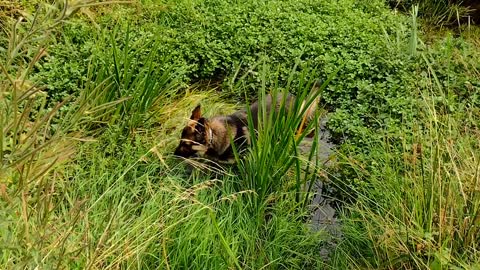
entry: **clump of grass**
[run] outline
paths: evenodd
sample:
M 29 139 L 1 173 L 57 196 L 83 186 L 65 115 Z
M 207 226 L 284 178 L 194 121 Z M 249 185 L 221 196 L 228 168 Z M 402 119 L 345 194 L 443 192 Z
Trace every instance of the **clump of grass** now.
M 408 10 L 417 4 L 419 12 L 419 16 L 429 24 L 438 27 L 450 26 L 455 25 L 460 26 L 464 22 L 469 22 L 469 16 L 474 12 L 474 1 L 452 0 L 413 0 L 415 1 L 407 0 L 390 0 L 390 5 L 393 7 Z
M 70 161 L 75 151 L 76 141 L 82 137 L 81 133 L 75 131 L 75 127 L 82 121 L 85 111 L 92 108 L 79 101 L 74 102 L 76 110 L 61 114 L 61 109 L 69 100 L 52 105 L 48 103 L 47 95 L 31 78 L 35 64 L 46 54 L 46 48 L 51 38 L 50 34 L 70 16 L 85 5 L 79 2 L 74 5 L 55 3 L 51 5 L 39 5 L 35 14 L 31 15 L 26 12 L 18 12 L 26 17 L 11 18 L 1 14 L 6 36 L 2 36 L 1 45 L 7 46 L 1 51 L 0 72 L 0 143 L 0 188 L 1 206 L 0 215 L 2 220 L 0 242 L 2 253 L 1 265 L 5 268 L 10 268 L 14 265 L 29 268 L 33 262 L 41 266 L 50 254 L 63 255 L 62 243 L 70 236 L 69 230 L 59 230 L 55 227 L 49 226 L 50 222 L 73 225 L 77 220 L 81 203 L 75 204 L 70 213 L 64 217 L 53 216 L 56 190 L 63 185 L 63 179 L 55 169 L 60 164 Z
M 315 69 L 306 69 L 298 73 L 293 69 L 291 74 L 298 74 L 298 84 L 292 85 L 293 76 L 292 75 L 283 89 L 277 85 L 266 91 L 266 76 L 274 74 L 268 70 L 268 66 L 263 65 L 260 72 L 264 82 L 259 90 L 258 96 L 259 110 L 258 115 L 254 115 L 248 110 L 249 130 L 254 131 L 254 122 L 259 122 L 255 132 L 251 132 L 249 138 L 251 145 L 245 153 L 245 159 L 237 153 L 236 157 L 242 181 L 242 186 L 256 191 L 260 202 L 264 203 L 275 199 L 279 192 L 292 191 L 296 193 L 296 199 L 298 203 L 307 201 L 306 190 L 310 190 L 310 187 L 303 189 L 307 183 L 313 184 L 316 180 L 316 172 L 319 168 L 317 157 L 317 147 L 318 137 L 316 136 L 312 147 L 304 161 L 298 153 L 298 145 L 312 130 L 317 136 L 318 115 L 309 123 L 309 127 L 299 131 L 299 128 L 305 120 L 303 116 L 310 105 L 319 101 L 322 92 L 328 82 L 333 78 L 334 74 L 330 76 L 326 83 L 313 89 Z M 272 108 L 279 107 L 278 112 L 274 113 L 266 111 L 267 103 L 266 94 L 272 95 Z M 289 105 L 286 102 L 286 96 L 291 89 L 295 92 L 297 97 L 294 103 Z M 301 172 L 305 165 L 307 171 Z M 261 208 L 266 205 L 257 205 Z M 241 84 L 241 81 L 236 83 Z
M 88 70 L 87 78 L 80 98 L 92 106 L 100 106 L 104 108 L 90 113 L 99 118 L 99 123 L 118 124 L 131 132 L 150 118 L 149 112 L 153 105 L 162 101 L 169 100 L 179 89 L 179 71 L 174 70 L 174 66 L 166 64 L 169 58 L 164 57 L 163 62 L 156 61 L 158 52 L 159 43 L 154 41 L 140 42 L 132 40 L 130 27 L 127 28 L 121 41 L 117 41 L 118 27 L 111 31 L 101 31 L 97 38 L 97 44 L 94 52 L 102 53 L 108 49 L 110 56 L 103 61 L 94 56 L 91 60 Z M 143 62 L 137 60 L 138 54 L 148 53 Z M 103 113 L 111 107 L 115 106 L 115 114 Z

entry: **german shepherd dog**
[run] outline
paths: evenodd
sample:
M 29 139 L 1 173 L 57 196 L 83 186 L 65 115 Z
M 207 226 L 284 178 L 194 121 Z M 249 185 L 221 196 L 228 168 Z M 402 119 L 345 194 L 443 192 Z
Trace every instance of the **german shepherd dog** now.
M 246 110 L 241 110 L 229 115 L 221 116 L 216 116 L 208 119 L 202 116 L 200 104 L 193 110 L 187 125 L 182 130 L 180 142 L 173 155 L 185 158 L 196 157 L 204 157 L 216 162 L 231 164 L 235 162 L 232 144 L 232 139 L 236 149 L 242 149 L 249 144 L 248 115 Z M 272 113 L 272 104 L 276 104 L 274 112 L 278 112 L 282 103 L 284 104 L 286 113 L 296 100 L 296 96 L 289 94 L 285 96 L 281 94 L 276 97 L 276 102 L 274 103 L 272 95 L 266 95 L 266 113 Z M 303 130 L 313 118 L 318 105 L 318 98 L 306 109 L 299 130 Z M 258 116 L 260 103 L 257 101 L 250 106 L 254 127 L 256 130 L 258 126 Z M 319 86 L 317 81 L 312 89 L 312 93 L 316 92 Z M 304 101 L 301 106 L 303 107 L 306 102 Z

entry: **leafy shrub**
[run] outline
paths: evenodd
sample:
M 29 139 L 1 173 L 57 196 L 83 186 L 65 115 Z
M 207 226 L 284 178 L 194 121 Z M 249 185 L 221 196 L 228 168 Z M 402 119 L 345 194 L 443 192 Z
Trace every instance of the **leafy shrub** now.
M 47 48 L 47 54 L 44 60 L 36 63 L 34 80 L 40 81 L 52 102 L 57 102 L 62 100 L 69 95 L 78 95 L 82 88 L 81 87 L 86 78 L 86 72 L 90 56 L 95 42 L 91 39 L 91 35 L 89 26 L 77 19 L 68 24 L 63 27 L 63 32 L 56 32 L 56 38 L 59 42 L 51 42 Z
M 64 35 L 60 36 L 58 47 L 52 47 L 50 55 L 39 69 L 38 78 L 43 77 L 51 96 L 61 96 L 78 90 L 75 84 L 85 79 L 86 69 L 84 60 L 89 51 L 102 62 L 108 62 L 112 56 L 108 48 L 114 44 L 117 48 L 122 49 L 128 27 L 136 29 L 129 34 L 133 44 L 159 44 L 155 47 L 148 46 L 140 47 L 135 53 L 133 73 L 138 73 L 147 68 L 144 63 L 150 54 L 153 62 L 164 63 L 156 68 L 170 71 L 171 66 L 184 68 L 185 72 L 176 76 L 184 83 L 206 80 L 223 81 L 223 91 L 242 99 L 245 94 L 236 91 L 231 85 L 232 76 L 237 71 L 249 81 L 248 96 L 255 96 L 261 81 L 256 66 L 260 60 L 278 68 L 279 76 L 272 77 L 266 82 L 268 86 L 285 83 L 297 59 L 301 59 L 299 69 L 308 69 L 315 65 L 318 71 L 317 77 L 324 80 L 331 73 L 341 67 L 336 78 L 323 93 L 323 104 L 333 112 L 330 128 L 340 135 L 354 137 L 359 128 L 366 126 L 376 128 L 391 125 L 405 118 L 411 118 L 405 109 L 411 101 L 408 76 L 412 71 L 411 59 L 401 43 L 408 37 L 407 20 L 402 17 L 394 16 L 381 0 L 364 2 L 344 0 L 338 2 L 305 0 L 291 1 L 244 1 L 233 4 L 222 0 L 202 1 L 147 1 L 143 4 L 142 17 L 131 15 L 139 9 L 119 8 L 112 12 L 106 12 L 97 18 L 97 23 L 74 22 L 83 26 L 66 26 Z M 91 43 L 98 43 L 99 36 L 93 37 L 89 34 L 98 26 L 109 31 L 116 29 L 116 38 L 109 43 L 104 43 L 105 48 L 92 49 Z M 67 55 L 62 52 L 62 44 L 73 44 L 71 52 Z M 346 125 L 340 124 L 351 119 L 357 119 Z M 64 81 L 57 78 L 69 78 Z M 293 93 L 297 89 L 288 89 Z
M 361 143 L 365 128 L 397 130 L 415 118 L 415 111 L 410 109 L 416 97 L 413 90 L 417 84 L 412 74 L 417 73 L 426 67 L 408 46 L 418 41 L 414 38 L 415 27 L 409 25 L 408 18 L 393 15 L 382 1 L 357 1 L 343 0 L 339 2 L 302 0 L 294 1 L 245 1 L 233 4 L 223 0 L 201 1 L 179 1 L 146 1 L 140 6 L 143 17 L 133 16 L 139 10 L 120 6 L 113 12 L 95 11 L 104 15 L 97 17 L 95 24 L 80 20 L 64 27 L 64 33 L 58 37 L 60 41 L 52 47 L 46 60 L 39 65 L 37 77 L 41 78 L 54 99 L 79 91 L 81 83 L 85 81 L 89 54 L 93 55 L 101 63 L 111 63 L 113 46 L 123 51 L 128 31 L 130 42 L 134 49 L 130 52 L 134 57 L 129 68 L 135 75 L 148 72 L 147 61 L 156 62 L 155 69 L 165 71 L 183 69 L 174 76 L 183 85 L 196 81 L 211 80 L 223 82 L 223 91 L 239 98 L 244 98 L 246 92 L 240 92 L 232 85 L 237 77 L 244 76 L 248 96 L 255 97 L 261 82 L 257 68 L 258 62 L 265 61 L 278 69 L 278 76 L 269 76 L 266 86 L 285 85 L 294 65 L 298 64 L 299 70 L 316 68 L 318 78 L 325 80 L 327 75 L 340 68 L 336 77 L 322 93 L 323 105 L 332 112 L 328 126 L 335 134 L 337 139 L 346 138 Z M 115 38 L 106 40 L 100 36 L 89 34 L 98 28 L 115 32 Z M 451 71 L 439 68 L 438 73 L 440 80 L 449 80 Z M 465 82 L 468 78 L 459 78 L 459 85 Z M 152 80 L 160 79 L 157 75 L 153 75 Z M 293 93 L 297 89 L 287 89 Z

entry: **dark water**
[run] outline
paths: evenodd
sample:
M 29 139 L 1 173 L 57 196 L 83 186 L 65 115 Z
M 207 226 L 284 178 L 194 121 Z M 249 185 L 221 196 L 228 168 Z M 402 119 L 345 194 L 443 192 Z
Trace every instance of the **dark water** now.
M 336 211 L 332 204 L 332 199 L 324 195 L 325 187 L 320 180 L 312 185 L 314 185 L 312 189 L 316 193 L 310 206 L 312 211 L 312 215 L 310 221 L 312 229 L 325 231 L 328 238 L 323 244 L 320 250 L 320 255 L 326 260 L 327 260 L 331 251 L 335 249 L 337 240 L 341 238 L 340 222 L 336 217 Z M 329 132 L 325 127 L 327 119 L 323 117 L 319 130 L 319 140 L 318 144 L 317 155 L 323 167 L 324 168 L 330 164 L 330 159 L 334 153 L 336 145 L 331 142 L 331 136 Z M 307 138 L 300 144 L 299 149 L 301 153 L 309 153 L 312 147 L 313 139 Z

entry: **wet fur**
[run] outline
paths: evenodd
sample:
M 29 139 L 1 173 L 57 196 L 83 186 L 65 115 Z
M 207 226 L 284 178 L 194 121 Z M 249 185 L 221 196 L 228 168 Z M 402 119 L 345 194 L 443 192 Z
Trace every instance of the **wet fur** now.
M 234 163 L 234 158 L 231 140 L 232 139 L 237 150 L 241 150 L 249 144 L 249 134 L 247 116 L 246 110 L 241 110 L 229 115 L 223 116 L 216 116 L 209 119 L 202 117 L 200 104 L 193 111 L 187 126 L 183 129 L 180 143 L 173 154 L 186 158 L 198 156 L 202 157 L 206 157 L 214 161 L 222 163 Z M 271 95 L 266 95 L 266 113 L 272 112 L 272 105 L 275 104 L 275 111 L 279 112 L 280 106 L 284 105 L 287 111 L 294 104 L 296 97 L 290 94 L 287 94 L 283 103 L 283 96 L 279 95 L 274 103 Z M 310 105 L 306 111 L 300 130 L 306 126 L 313 118 L 318 105 L 318 99 Z M 258 100 L 250 106 L 255 130 L 258 126 L 258 114 L 260 111 Z

